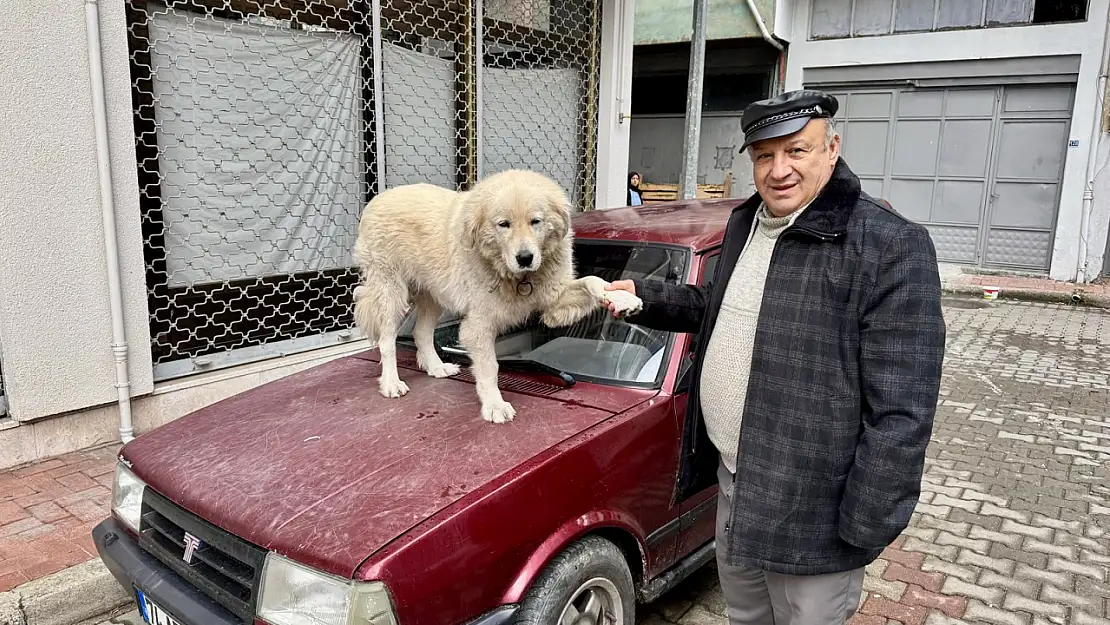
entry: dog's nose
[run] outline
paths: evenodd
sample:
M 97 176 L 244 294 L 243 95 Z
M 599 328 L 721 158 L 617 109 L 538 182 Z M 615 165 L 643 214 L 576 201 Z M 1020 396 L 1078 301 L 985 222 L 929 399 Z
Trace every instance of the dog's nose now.
M 516 258 L 518 265 L 522 268 L 527 268 L 531 267 L 534 257 L 533 253 L 526 251 L 522 251 L 517 253 Z

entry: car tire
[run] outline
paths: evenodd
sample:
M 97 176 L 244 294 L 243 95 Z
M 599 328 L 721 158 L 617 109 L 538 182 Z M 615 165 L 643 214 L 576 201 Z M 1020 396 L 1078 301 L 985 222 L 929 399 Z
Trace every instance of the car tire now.
M 614 543 L 597 536 L 588 536 L 568 547 L 548 564 L 525 596 L 516 620 L 517 625 L 635 625 L 635 595 L 634 582 L 623 553 Z

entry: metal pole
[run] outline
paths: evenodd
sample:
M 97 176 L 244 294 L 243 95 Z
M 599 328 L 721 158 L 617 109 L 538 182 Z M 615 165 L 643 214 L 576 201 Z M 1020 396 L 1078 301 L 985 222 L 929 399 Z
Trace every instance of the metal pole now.
M 690 49 L 690 64 L 689 68 L 682 174 L 679 186 L 679 198 L 684 199 L 692 199 L 696 198 L 698 156 L 700 140 L 700 128 L 704 73 L 704 62 L 706 43 L 707 0 L 694 0 L 693 9 L 693 31 Z
M 384 85 L 382 64 L 383 48 L 381 16 L 381 0 L 372 0 L 371 4 L 372 20 L 372 63 L 374 98 L 374 118 L 375 158 L 377 189 L 371 192 L 381 193 L 386 190 L 387 173 L 386 168 L 386 140 L 384 118 Z
M 474 0 L 475 7 L 474 32 L 474 116 L 474 143 L 475 179 L 471 184 L 475 184 L 485 176 L 482 132 L 483 128 L 483 77 L 484 55 L 484 0 Z

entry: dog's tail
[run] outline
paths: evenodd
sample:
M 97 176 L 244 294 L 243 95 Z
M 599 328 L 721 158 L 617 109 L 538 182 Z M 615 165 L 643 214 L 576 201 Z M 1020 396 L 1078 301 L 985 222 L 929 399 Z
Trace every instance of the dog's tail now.
M 357 326 L 364 334 L 367 339 L 373 342 L 378 339 L 379 331 L 379 322 L 375 305 L 371 298 L 367 297 L 368 289 L 360 286 L 354 290 L 355 305 L 354 310 L 354 319 Z

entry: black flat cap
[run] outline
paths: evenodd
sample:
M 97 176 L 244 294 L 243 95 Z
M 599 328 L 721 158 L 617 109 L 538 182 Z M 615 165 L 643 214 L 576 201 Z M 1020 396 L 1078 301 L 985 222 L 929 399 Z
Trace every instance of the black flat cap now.
M 744 141 L 740 151 L 745 150 L 750 144 L 762 140 L 790 135 L 801 130 L 814 118 L 832 118 L 839 108 L 838 100 L 830 94 L 815 90 L 796 90 L 753 103 L 746 108 L 742 116 L 742 130 L 744 134 Z

